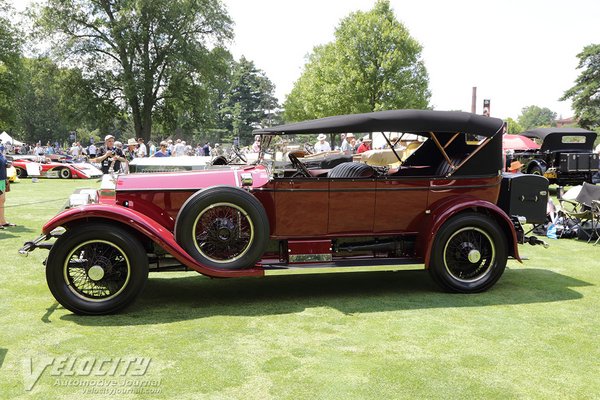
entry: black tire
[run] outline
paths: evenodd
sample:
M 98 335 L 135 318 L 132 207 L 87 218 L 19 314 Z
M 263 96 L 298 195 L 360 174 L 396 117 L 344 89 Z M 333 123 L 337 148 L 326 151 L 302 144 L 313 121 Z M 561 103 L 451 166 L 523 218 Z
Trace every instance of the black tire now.
M 211 166 L 212 165 L 227 165 L 228 163 L 227 159 L 223 156 L 219 156 L 212 160 Z
M 142 244 L 129 232 L 121 228 L 101 223 L 89 223 L 67 231 L 57 239 L 50 252 L 46 264 L 46 279 L 51 292 L 60 304 L 76 314 L 91 315 L 98 315 L 114 313 L 131 303 L 144 288 L 148 275 L 148 259 Z
M 373 168 L 366 164 L 354 162 L 346 162 L 348 163 L 343 163 L 336 166 L 328 172 L 327 177 L 330 178 L 368 178 L 373 177 L 375 173 Z
M 73 176 L 72 175 L 71 171 L 67 168 L 61 168 L 59 171 L 59 177 L 62 179 L 69 179 Z
M 529 170 L 529 174 L 544 176 L 544 170 L 541 166 L 537 165 L 533 165 Z
M 485 291 L 494 285 L 504 272 L 508 256 L 507 243 L 505 236 L 496 222 L 485 215 L 469 212 L 455 217 L 444 223 L 436 235 L 431 252 L 429 270 L 433 280 L 443 288 L 451 292 L 468 293 L 475 293 Z
M 19 179 L 28 177 L 27 176 L 27 173 L 25 169 L 19 167 L 15 167 L 16 171 L 16 175 Z
M 177 216 L 175 228 L 175 237 L 178 243 L 195 259 L 200 263 L 212 268 L 231 270 L 253 267 L 263 254 L 269 239 L 269 222 L 262 204 L 252 195 L 241 189 L 225 186 L 218 186 L 199 191 L 185 202 Z

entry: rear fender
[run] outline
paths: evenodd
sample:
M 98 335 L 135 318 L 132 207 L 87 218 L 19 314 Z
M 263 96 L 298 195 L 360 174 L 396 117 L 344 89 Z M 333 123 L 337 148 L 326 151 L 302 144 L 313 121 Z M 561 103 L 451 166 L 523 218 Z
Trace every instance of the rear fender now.
M 483 213 L 491 217 L 497 222 L 507 241 L 509 254 L 520 262 L 522 262 L 518 253 L 518 247 L 517 234 L 513 224 L 505 212 L 495 205 L 486 201 L 473 198 L 470 199 L 451 197 L 442 200 L 432 206 L 426 219 L 418 238 L 417 252 L 423 257 L 426 268 L 429 268 L 429 264 L 432 247 L 437 233 L 442 225 L 448 220 L 459 213 L 466 211 L 474 211 Z
M 252 268 L 240 270 L 222 270 L 211 268 L 199 263 L 185 252 L 175 240 L 173 233 L 155 221 L 134 210 L 121 206 L 98 204 L 91 204 L 65 210 L 54 217 L 44 225 L 42 232 L 47 235 L 53 230 L 61 226 L 67 228 L 80 224 L 86 224 L 89 220 L 102 221 L 109 223 L 122 225 L 135 230 L 161 247 L 184 265 L 204 275 L 212 277 L 224 277 L 259 276 L 265 275 L 261 268 Z

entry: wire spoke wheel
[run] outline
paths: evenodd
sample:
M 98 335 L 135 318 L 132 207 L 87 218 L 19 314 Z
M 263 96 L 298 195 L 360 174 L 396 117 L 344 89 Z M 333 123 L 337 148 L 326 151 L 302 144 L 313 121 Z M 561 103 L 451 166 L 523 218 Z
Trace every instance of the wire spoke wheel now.
M 455 232 L 447 241 L 443 252 L 444 256 L 444 265 L 448 273 L 455 279 L 462 282 L 473 282 L 483 278 L 490 272 L 491 268 L 494 264 L 496 255 L 495 246 L 491 237 L 482 229 L 475 227 L 466 227 Z
M 195 244 L 198 251 L 206 258 L 216 263 L 223 263 L 235 261 L 241 257 L 249 250 L 254 238 L 254 227 L 252 221 L 247 212 L 240 207 L 230 203 L 217 203 L 207 207 L 200 212 L 195 222 Z
M 126 287 L 129 282 L 131 273 L 131 264 L 125 252 L 113 243 L 101 240 L 91 240 L 80 244 L 73 248 L 65 259 L 63 272 L 65 281 L 72 292 L 77 296 L 85 300 L 99 302 L 109 300 L 119 295 Z
M 443 289 L 453 292 L 466 293 L 476 293 L 486 291 L 495 284 L 502 275 L 505 269 L 508 256 L 508 248 L 507 239 L 498 222 L 489 216 L 473 212 L 465 212 L 446 221 L 439 229 L 432 247 L 429 269 L 432 277 Z

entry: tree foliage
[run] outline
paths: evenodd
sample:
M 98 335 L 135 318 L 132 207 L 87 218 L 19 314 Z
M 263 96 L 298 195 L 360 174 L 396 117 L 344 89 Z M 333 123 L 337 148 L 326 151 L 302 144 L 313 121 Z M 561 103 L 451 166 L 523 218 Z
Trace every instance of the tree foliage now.
M 506 121 L 507 125 L 507 129 L 506 133 L 511 134 L 518 134 L 524 131 L 523 127 L 516 121 L 515 120 L 511 118 L 507 118 Z
M 595 128 L 600 127 L 600 44 L 594 44 L 584 47 L 582 52 L 578 55 L 579 63 L 577 68 L 582 71 L 576 80 L 574 86 L 566 91 L 560 100 L 572 99 L 575 112 L 580 126 L 587 128 Z
M 421 57 L 422 46 L 411 37 L 405 26 L 396 19 L 388 0 L 379 0 L 371 11 L 353 13 L 341 21 L 335 32 L 335 41 L 315 48 L 309 56 L 302 75 L 295 84 L 285 103 L 285 114 L 287 120 L 301 120 L 339 114 L 367 112 L 395 108 L 427 108 L 430 96 L 428 75 Z
M 18 30 L 11 22 L 13 18 L 14 11 L 4 0 L 0 0 L 0 124 L 3 130 L 12 130 L 15 124 L 16 116 L 14 105 L 16 96 L 19 88 L 21 65 L 21 58 L 22 35 Z
M 252 140 L 251 130 L 270 125 L 270 119 L 278 104 L 277 100 L 274 96 L 275 87 L 265 74 L 255 66 L 253 62 L 242 57 L 239 62 L 233 64 L 230 84 L 222 102 L 221 115 L 224 127 L 234 135 L 240 137 L 241 143 L 250 144 Z
M 54 55 L 62 59 L 68 56 L 69 60 L 76 63 L 93 78 L 102 97 L 121 106 L 131 114 L 136 135 L 148 140 L 151 135 L 153 112 L 157 107 L 168 108 L 168 102 L 189 104 L 191 99 L 198 101 L 211 98 L 203 95 L 211 91 L 210 82 L 217 70 L 219 63 L 213 50 L 231 38 L 231 21 L 219 0 L 46 0 L 37 18 L 42 33 L 53 41 Z M 200 110 L 208 108 L 211 104 L 203 104 Z
M 524 130 L 527 130 L 538 127 L 545 127 L 556 126 L 557 114 L 546 107 L 542 108 L 536 105 L 532 105 L 527 107 L 522 108 L 521 114 L 518 118 L 518 122 Z
M 16 122 L 22 139 L 28 142 L 47 141 L 63 143 L 68 137 L 69 132 L 82 128 L 92 130 L 98 127 L 107 131 L 114 132 L 113 126 L 107 125 L 117 114 L 117 110 L 112 108 L 95 95 L 94 83 L 84 78 L 78 69 L 60 67 L 47 58 L 21 60 L 23 68 L 21 72 L 22 78 L 20 89 L 15 101 Z

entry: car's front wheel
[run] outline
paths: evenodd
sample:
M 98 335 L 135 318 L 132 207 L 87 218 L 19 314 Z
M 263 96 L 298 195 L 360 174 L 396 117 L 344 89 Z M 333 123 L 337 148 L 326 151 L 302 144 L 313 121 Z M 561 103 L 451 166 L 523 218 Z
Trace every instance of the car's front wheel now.
M 485 291 L 495 284 L 505 270 L 508 254 L 506 238 L 495 221 L 484 215 L 470 212 L 456 216 L 442 225 L 437 234 L 432 248 L 429 269 L 433 279 L 442 287 L 448 291 L 466 293 L 473 293 Z
M 99 223 L 92 223 L 68 230 L 54 243 L 46 263 L 46 279 L 51 292 L 59 303 L 76 314 L 97 315 L 113 313 L 130 304 L 144 287 L 148 276 L 148 262 L 146 253 L 140 241 L 122 228 Z

